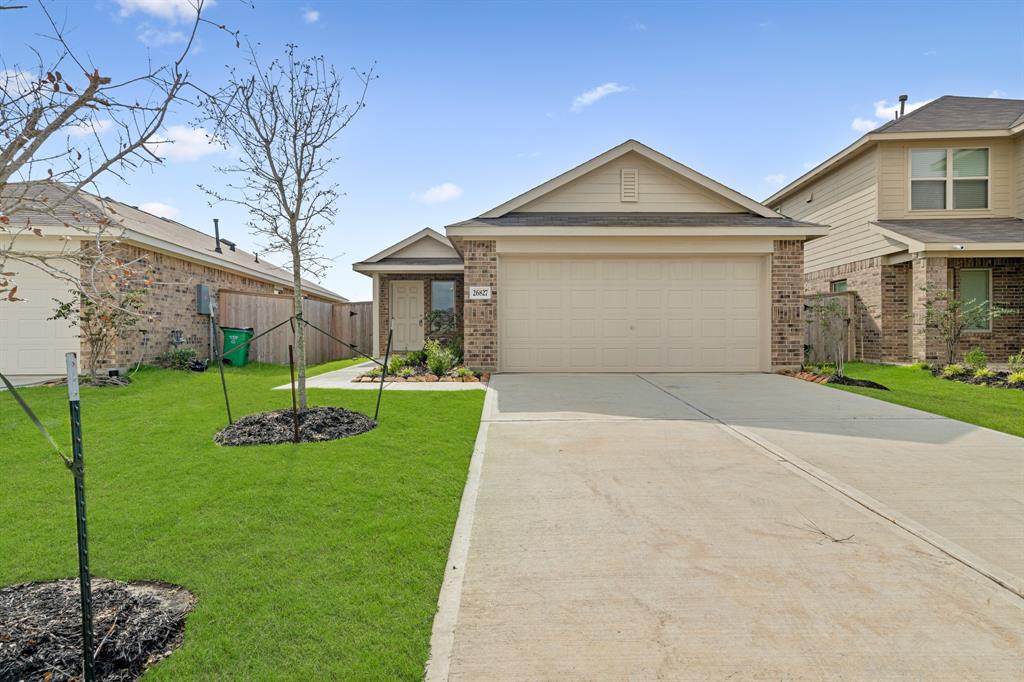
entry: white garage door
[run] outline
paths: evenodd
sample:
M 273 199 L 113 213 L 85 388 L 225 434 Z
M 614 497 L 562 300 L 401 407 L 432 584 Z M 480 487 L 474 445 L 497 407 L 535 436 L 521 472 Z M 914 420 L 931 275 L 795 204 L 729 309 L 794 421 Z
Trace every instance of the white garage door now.
M 768 370 L 768 300 L 764 277 L 767 267 L 764 256 L 747 256 L 668 258 L 611 258 L 589 257 L 551 258 L 500 256 L 498 293 L 500 369 L 507 372 L 760 371 Z
M 65 375 L 65 352 L 79 352 L 79 343 L 76 330 L 71 329 L 66 320 L 48 320 L 54 315 L 55 303 L 53 299 L 68 300 L 70 296 L 67 285 L 33 267 L 8 262 L 8 269 L 17 270 L 18 297 L 25 299 L 19 302 L 0 302 L 0 369 L 14 384 L 24 384 Z

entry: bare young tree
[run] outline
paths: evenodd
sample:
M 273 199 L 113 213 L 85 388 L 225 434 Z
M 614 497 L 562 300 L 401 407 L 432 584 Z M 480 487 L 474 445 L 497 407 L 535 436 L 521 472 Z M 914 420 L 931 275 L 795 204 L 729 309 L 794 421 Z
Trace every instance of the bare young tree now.
M 307 409 L 305 334 L 302 281 L 303 272 L 319 278 L 325 270 L 327 259 L 320 253 L 322 235 L 337 214 L 338 187 L 327 178 L 338 157 L 332 153 L 332 144 L 365 105 L 365 99 L 374 71 L 354 72 L 359 81 L 358 94 L 351 103 L 344 100 L 343 79 L 323 57 L 299 58 L 296 45 L 287 45 L 284 60 L 276 59 L 264 68 L 252 49 L 248 75 L 232 71 L 226 89 L 206 102 L 204 121 L 212 122 L 214 138 L 237 149 L 237 161 L 217 170 L 238 179 L 223 190 L 199 185 L 216 202 L 225 202 L 244 207 L 249 213 L 248 227 L 262 241 L 261 248 L 268 252 L 287 252 L 292 270 L 299 409 Z
M 18 272 L 33 267 L 63 281 L 87 297 L 100 298 L 110 290 L 111 283 L 135 278 L 140 264 L 117 259 L 112 254 L 123 231 L 122 220 L 112 208 L 98 196 L 97 182 L 108 177 L 124 180 L 129 173 L 160 162 L 161 133 L 167 114 L 175 103 L 186 100 L 189 94 L 201 96 L 184 65 L 203 23 L 227 31 L 203 17 L 205 0 L 190 0 L 194 11 L 186 42 L 174 60 L 163 64 L 146 63 L 132 74 L 114 78 L 115 65 L 100 67 L 83 57 L 87 49 L 71 46 L 66 27 L 57 21 L 43 0 L 36 0 L 42 31 L 35 45 L 26 46 L 34 63 L 30 66 L 0 61 L 0 304 L 18 302 Z M 33 237 L 62 236 L 63 248 L 40 249 Z M 5 52 L 13 43 L 7 35 Z M 18 5 L 20 12 L 33 9 Z

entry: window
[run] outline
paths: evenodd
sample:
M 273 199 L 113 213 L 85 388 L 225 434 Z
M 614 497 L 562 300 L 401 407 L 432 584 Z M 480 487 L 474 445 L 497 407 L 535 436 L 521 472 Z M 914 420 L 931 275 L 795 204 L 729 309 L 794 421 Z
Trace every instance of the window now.
M 910 158 L 911 210 L 982 209 L 988 208 L 989 152 L 987 148 L 971 149 L 912 149 Z
M 965 309 L 969 308 L 980 307 L 987 310 L 990 306 L 991 294 L 991 269 L 961 269 L 960 274 L 960 287 L 959 298 Z M 987 319 L 979 326 L 968 328 L 967 331 L 991 331 L 991 320 Z
M 449 312 L 454 313 L 455 309 L 455 283 L 451 281 L 433 281 L 431 285 L 431 311 Z
M 837 280 L 830 283 L 830 289 L 832 293 L 840 293 L 848 291 L 848 284 L 846 279 L 841 280 Z

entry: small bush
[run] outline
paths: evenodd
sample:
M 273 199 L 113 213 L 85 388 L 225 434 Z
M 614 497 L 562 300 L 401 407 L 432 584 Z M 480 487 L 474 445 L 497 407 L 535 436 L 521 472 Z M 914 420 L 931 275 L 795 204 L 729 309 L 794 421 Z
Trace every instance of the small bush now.
M 963 365 L 956 363 L 945 365 L 942 370 L 942 375 L 945 377 L 958 377 L 964 375 L 967 371 Z
M 824 375 L 832 375 L 836 373 L 836 366 L 832 364 L 822 364 L 820 368 L 820 373 Z
M 1007 382 L 1012 385 L 1020 385 L 1024 384 L 1024 370 L 1020 371 L 1014 372 L 1007 377 Z
M 188 370 L 190 363 L 196 358 L 196 351 L 192 348 L 185 347 L 173 349 L 160 354 L 156 359 L 156 364 L 161 367 L 182 370 Z
M 398 377 L 409 377 L 414 375 L 415 371 L 413 367 L 405 366 L 398 369 L 396 373 Z
M 475 376 L 475 372 L 467 367 L 461 366 L 452 370 L 452 375 L 456 377 L 464 377 Z
M 442 348 L 434 352 L 428 353 L 427 362 L 427 366 L 432 374 L 438 376 L 442 376 L 455 366 L 457 359 L 454 354 L 448 348 Z
M 966 353 L 964 357 L 965 363 L 974 370 L 978 370 L 986 368 L 988 363 L 988 358 L 986 353 L 979 347 L 975 347 Z
M 983 367 L 975 370 L 974 373 L 974 377 L 982 379 L 986 378 L 990 378 L 996 375 L 993 370 Z
M 388 368 L 388 374 L 394 375 L 398 373 L 401 368 L 405 367 L 408 362 L 406 356 L 397 355 L 389 359 Z
M 382 372 L 382 367 L 376 366 L 371 369 L 364 374 L 372 377 L 379 377 Z
M 1010 355 L 1007 360 L 1007 363 L 1009 367 L 1009 371 L 1013 374 L 1024 372 L 1024 348 L 1018 354 Z
M 425 364 L 426 358 L 426 354 L 424 350 L 411 351 L 405 356 L 406 364 L 410 366 L 416 366 Z
M 931 370 L 931 365 L 926 362 L 918 362 L 920 363 L 915 363 L 909 366 L 911 369 L 926 370 Z

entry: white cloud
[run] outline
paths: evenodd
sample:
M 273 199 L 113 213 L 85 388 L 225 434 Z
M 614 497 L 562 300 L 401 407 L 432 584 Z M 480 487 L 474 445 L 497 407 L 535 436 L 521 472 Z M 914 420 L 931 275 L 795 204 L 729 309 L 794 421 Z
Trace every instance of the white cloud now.
M 139 208 L 143 211 L 162 217 L 170 219 L 174 218 L 180 213 L 179 209 L 173 206 L 159 202 L 148 202 L 140 205 Z
M 857 117 L 851 122 L 851 128 L 859 132 L 867 132 L 874 129 L 882 124 L 874 120 Z
M 888 101 L 883 99 L 875 102 L 874 105 L 876 118 L 880 119 L 884 122 L 893 119 L 896 112 L 899 111 L 900 106 L 898 102 L 894 104 L 889 104 Z M 933 100 L 925 100 L 916 102 L 907 102 L 905 109 L 905 113 L 909 113 L 931 102 Z
M 159 139 L 146 145 L 150 150 L 161 158 L 174 161 L 193 161 L 207 155 L 223 151 L 223 147 L 212 140 L 206 128 L 192 128 L 182 125 L 174 125 L 167 128 Z
M 310 24 L 315 23 L 319 20 L 320 16 L 320 11 L 311 9 L 307 9 L 303 11 L 303 18 L 305 22 Z
M 612 94 L 623 92 L 630 89 L 615 82 L 609 82 L 586 91 L 574 98 L 570 111 L 577 112 Z
M 195 20 L 197 0 L 116 0 L 120 8 L 120 15 L 126 17 L 138 12 L 173 22 Z M 215 4 L 215 0 L 205 0 L 203 7 L 204 12 Z
M 634 31 L 644 32 L 648 30 L 648 26 L 644 23 L 639 21 L 635 21 L 632 27 Z
M 113 126 L 113 122 L 109 119 L 87 119 L 75 124 L 71 125 L 66 128 L 67 133 L 73 137 L 83 137 L 95 135 L 101 135 L 107 131 Z
M 170 45 L 185 43 L 186 37 L 183 32 L 175 30 L 164 30 L 143 24 L 140 28 L 136 38 L 142 43 L 148 47 L 162 47 Z
M 1006 92 L 998 89 L 994 89 L 987 97 L 994 98 L 1005 98 L 1008 96 Z
M 929 57 L 938 55 L 938 51 L 933 49 L 931 49 L 922 53 L 922 56 Z
M 23 95 L 29 92 L 37 85 L 38 77 L 30 72 L 20 70 L 8 69 L 0 70 L 0 88 L 10 95 L 19 96 Z
M 764 177 L 764 181 L 770 185 L 779 186 L 783 185 L 786 181 L 787 178 L 785 174 L 780 173 L 778 174 L 771 174 Z
M 433 204 L 445 202 L 459 198 L 463 193 L 463 189 L 451 182 L 447 182 L 432 187 L 421 193 L 413 193 L 409 196 L 414 200 L 426 204 Z

